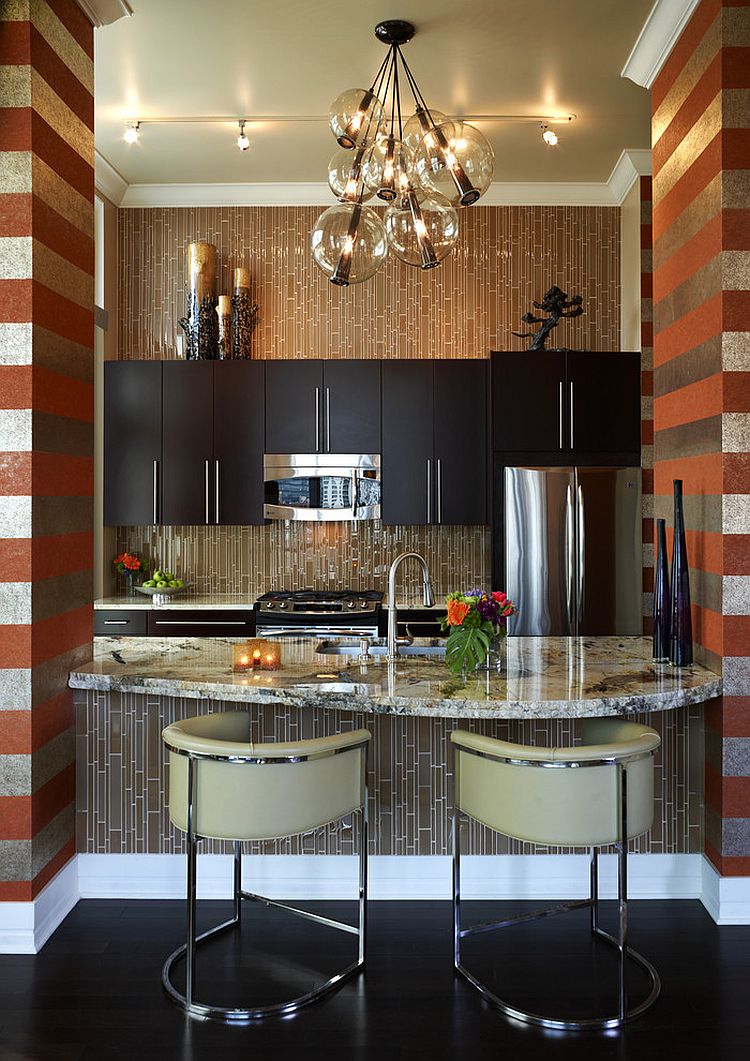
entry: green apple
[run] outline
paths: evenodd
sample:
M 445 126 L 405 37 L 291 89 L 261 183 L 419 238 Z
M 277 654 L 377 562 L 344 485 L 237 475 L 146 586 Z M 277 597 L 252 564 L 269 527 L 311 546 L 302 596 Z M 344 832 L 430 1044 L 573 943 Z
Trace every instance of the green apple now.
M 173 580 L 170 580 L 168 584 L 170 588 L 179 588 L 177 583 L 176 580 L 172 579 Z
M 170 582 L 174 580 L 174 574 L 170 572 L 165 571 L 163 574 L 163 577 L 165 581 Z
M 157 588 L 163 588 L 168 586 L 167 582 L 163 580 L 161 580 L 156 583 Z
M 175 586 L 180 588 L 184 587 L 184 581 L 181 579 L 176 579 L 175 578 L 174 583 Z
M 152 588 L 156 586 L 156 583 L 154 579 L 150 579 L 143 582 L 143 586 L 147 588 Z
M 164 573 L 159 569 L 154 572 L 153 577 L 154 582 L 158 583 L 164 580 Z

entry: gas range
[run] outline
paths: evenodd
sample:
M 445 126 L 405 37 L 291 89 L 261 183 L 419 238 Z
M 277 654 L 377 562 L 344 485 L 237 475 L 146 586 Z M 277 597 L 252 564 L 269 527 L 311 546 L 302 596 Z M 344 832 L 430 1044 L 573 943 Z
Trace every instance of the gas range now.
M 307 589 L 295 591 L 277 591 L 266 593 L 259 597 L 255 604 L 256 622 L 256 633 L 263 635 L 325 636 L 329 634 L 377 636 L 383 594 L 378 591 L 319 591 Z

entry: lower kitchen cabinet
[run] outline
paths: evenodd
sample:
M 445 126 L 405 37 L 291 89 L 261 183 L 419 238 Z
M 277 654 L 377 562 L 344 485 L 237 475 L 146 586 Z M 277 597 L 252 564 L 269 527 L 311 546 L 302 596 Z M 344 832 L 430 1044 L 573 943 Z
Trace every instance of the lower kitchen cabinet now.
M 140 608 L 128 609 L 116 609 L 94 609 L 94 616 L 93 631 L 95 636 L 146 636 L 148 632 L 148 609 Z
M 255 631 L 255 616 L 252 608 L 242 609 L 197 609 L 193 611 L 185 608 L 179 609 L 160 608 L 148 610 L 148 636 L 161 637 L 235 637 L 252 636 Z

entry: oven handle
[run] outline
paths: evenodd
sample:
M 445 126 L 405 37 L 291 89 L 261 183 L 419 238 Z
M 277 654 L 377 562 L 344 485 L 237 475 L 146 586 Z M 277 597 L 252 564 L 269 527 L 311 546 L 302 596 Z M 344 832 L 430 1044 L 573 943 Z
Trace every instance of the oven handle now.
M 283 636 L 312 637 L 319 637 L 333 635 L 340 637 L 350 637 L 377 636 L 377 627 L 373 624 L 356 628 L 349 628 L 341 626 L 325 626 L 321 625 L 309 626 L 275 626 L 256 623 L 256 635 L 263 635 L 277 637 Z

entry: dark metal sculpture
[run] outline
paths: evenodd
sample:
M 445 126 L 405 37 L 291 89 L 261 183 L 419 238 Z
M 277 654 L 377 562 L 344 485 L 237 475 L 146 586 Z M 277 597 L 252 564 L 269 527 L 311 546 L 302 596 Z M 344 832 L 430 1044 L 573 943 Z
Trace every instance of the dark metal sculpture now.
M 579 316 L 583 313 L 582 303 L 583 299 L 580 295 L 575 296 L 569 300 L 566 292 L 556 286 L 552 286 L 546 293 L 541 302 L 533 301 L 534 307 L 549 315 L 547 318 L 537 316 L 532 312 L 528 312 L 521 317 L 525 324 L 541 324 L 539 330 L 526 333 L 512 332 L 520 338 L 533 338 L 529 349 L 533 351 L 544 350 L 547 339 L 550 333 L 558 324 L 561 318 L 573 318 Z

